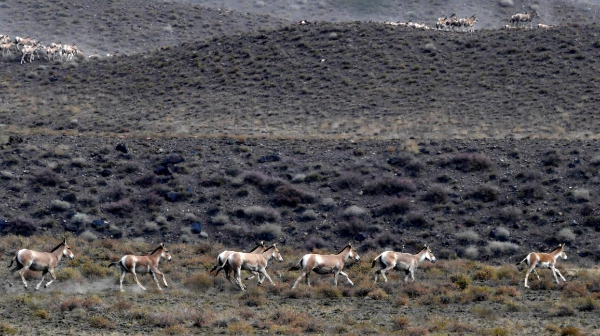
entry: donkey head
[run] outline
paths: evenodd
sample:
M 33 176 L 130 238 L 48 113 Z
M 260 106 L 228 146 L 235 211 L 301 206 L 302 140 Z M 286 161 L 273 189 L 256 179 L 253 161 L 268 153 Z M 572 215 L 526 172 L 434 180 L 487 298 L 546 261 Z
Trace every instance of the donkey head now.
M 433 263 L 437 262 L 436 261 L 436 258 L 430 249 L 426 244 L 424 247 L 426 249 L 425 258 L 426 259 Z
M 563 260 L 567 260 L 567 256 L 565 251 L 564 248 L 565 244 L 563 243 L 564 244 L 559 244 L 560 251 L 559 254 L 559 258 L 560 256 Z
M 165 246 L 164 247 L 164 243 L 161 243 L 160 246 L 162 248 L 161 257 L 166 259 L 171 262 L 172 258 L 169 252 Z
M 348 255 L 351 258 L 355 259 L 355 261 L 359 261 L 360 259 L 360 257 L 356 251 L 353 247 L 351 243 L 350 243 L 346 246 L 350 248 L 350 251 Z
M 66 238 L 64 238 L 63 243 L 63 247 L 62 252 L 63 256 L 67 257 L 71 259 L 74 259 L 74 255 L 71 250 L 67 243 Z
M 276 259 L 281 262 L 283 261 L 283 259 L 277 247 L 277 246 L 276 242 L 275 245 L 274 243 L 271 249 L 272 251 L 271 257 Z

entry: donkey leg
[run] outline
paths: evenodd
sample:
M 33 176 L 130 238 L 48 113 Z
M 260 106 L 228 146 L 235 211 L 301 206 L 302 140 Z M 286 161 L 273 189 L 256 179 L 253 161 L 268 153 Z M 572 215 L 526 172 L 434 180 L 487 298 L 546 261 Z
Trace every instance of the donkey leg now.
M 122 269 L 121 271 L 120 282 L 120 291 L 123 292 L 124 292 L 123 285 L 123 281 L 126 274 L 126 271 Z
M 131 272 L 133 275 L 135 280 L 139 287 L 145 291 L 147 290 L 139 281 L 137 275 L 135 271 L 135 267 L 133 267 Z
M 388 281 L 387 277 L 385 273 L 388 272 L 393 269 L 396 265 L 394 265 L 396 264 L 385 267 L 385 268 L 380 270 L 380 272 L 383 278 L 385 283 L 389 282 Z
M 415 280 L 414 274 L 415 270 L 414 268 L 411 268 L 410 273 L 411 278 L 411 282 L 414 282 Z
M 535 276 L 536 276 L 539 281 L 540 279 L 539 275 L 535 268 L 534 267 L 533 272 Z
M 556 267 L 555 270 L 560 277 L 565 283 L 566 281 L 566 280 L 561 273 Z
M 41 280 L 37 285 L 35 288 L 37 291 L 43 282 L 45 277 L 48 272 L 46 269 L 45 271 L 43 271 Z
M 524 283 L 524 287 L 529 288 L 528 283 L 528 278 L 530 274 L 532 269 L 528 269 L 528 272 L 527 270 Z
M 297 278 L 292 287 L 292 289 L 296 289 L 295 288 L 299 282 L 300 282 L 303 277 L 307 276 L 307 272 L 302 272 L 298 278 Z
M 338 283 L 338 281 L 339 271 L 335 272 L 334 273 L 334 286 L 337 287 Z
M 29 268 L 29 266 L 25 267 L 25 265 L 19 272 L 20 275 L 22 279 L 22 281 L 25 287 L 27 288 L 28 285 L 25 279 L 24 275 L 25 271 L 27 271 Z
M 551 267 L 553 277 L 554 277 L 556 283 L 557 283 L 558 285 L 559 281 L 556 271 L 557 273 L 557 271 L 555 267 Z
M 340 274 L 346 277 L 347 280 L 351 286 L 354 286 L 354 283 L 350 280 L 348 275 L 345 272 L 341 271 L 340 270 Z
M 310 286 L 310 281 L 309 277 L 310 273 L 311 272 L 306 273 L 305 279 L 306 285 Z
M 150 271 L 151 275 L 157 286 L 159 291 L 162 291 L 162 288 L 161 288 L 158 280 L 154 271 Z
M 275 284 L 272 280 L 271 278 L 266 271 L 267 270 L 263 268 L 260 272 L 262 274 L 268 279 L 271 284 L 271 285 L 275 286 Z M 264 281 L 264 278 L 263 279 Z
M 53 269 L 49 270 L 49 271 L 52 278 L 52 280 L 48 281 L 44 286 L 46 289 L 55 279 L 56 281 L 56 275 L 55 277 L 54 269 Z
M 161 276 L 162 276 L 163 282 L 165 286 L 165 287 L 169 287 L 168 286 L 164 273 L 160 271 L 157 269 L 154 271 Z

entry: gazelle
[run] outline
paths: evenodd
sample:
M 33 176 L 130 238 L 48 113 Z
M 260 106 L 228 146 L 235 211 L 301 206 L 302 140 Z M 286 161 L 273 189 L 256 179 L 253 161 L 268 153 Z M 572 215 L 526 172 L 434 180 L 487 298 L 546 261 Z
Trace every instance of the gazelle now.
M 417 254 L 412 254 L 390 251 L 385 251 L 374 259 L 372 263 L 372 268 L 379 264 L 381 268 L 375 272 L 375 277 L 374 282 L 376 283 L 378 279 L 378 275 L 381 274 L 385 282 L 388 282 L 385 272 L 389 271 L 393 269 L 405 271 L 404 283 L 408 282 L 409 275 L 413 283 L 415 281 L 414 274 L 416 269 L 425 259 L 435 263 L 437 259 L 426 244 Z
M 156 274 L 161 274 L 165 287 L 168 287 L 164 274 L 157 268 L 161 257 L 171 261 L 171 256 L 162 242 L 156 249 L 152 251 L 149 255 L 145 256 L 125 255 L 119 261 L 111 262 L 108 267 L 119 265 L 121 269 L 120 284 L 120 291 L 123 292 L 123 280 L 127 272 L 133 274 L 135 280 L 139 287 L 144 290 L 147 290 L 139 281 L 137 277 L 137 273 L 143 274 L 147 273 L 151 274 L 159 290 L 163 291 L 156 277 Z
M 50 273 L 53 279 L 47 282 L 44 286 L 46 289 L 56 278 L 54 269 L 59 263 L 63 256 L 74 259 L 74 255 L 67 244 L 65 237 L 63 241 L 49 252 L 41 252 L 25 249 L 20 249 L 12 260 L 8 268 L 12 267 L 13 263 L 16 262 L 15 268 L 11 271 L 21 270 L 19 272 L 25 287 L 28 286 L 23 274 L 28 270 L 35 271 L 42 271 L 42 278 L 35 289 L 38 290 L 48 272 Z
M 349 242 L 341 251 L 334 255 L 307 254 L 301 258 L 299 262 L 289 270 L 296 270 L 300 268 L 301 272 L 291 288 L 294 289 L 304 276 L 307 285 L 310 285 L 309 275 L 311 271 L 321 275 L 334 273 L 334 285 L 337 287 L 338 278 L 339 274 L 343 275 L 351 286 L 355 284 L 350 280 L 348 275 L 343 272 L 344 265 L 347 259 L 352 258 L 359 262 L 360 257 Z
M 527 23 L 529 22 L 531 26 L 532 29 L 533 27 L 533 20 L 536 16 L 538 18 L 540 17 L 536 10 L 535 10 L 531 13 L 520 13 L 516 14 L 511 17 L 510 22 L 512 24 L 516 27 L 518 27 L 521 23 L 526 27 Z
M 272 285 L 275 285 L 271 278 L 266 271 L 269 261 L 274 258 L 281 262 L 284 261 L 277 247 L 277 244 L 274 245 L 268 248 L 263 252 L 259 254 L 246 253 L 240 252 L 232 252 L 225 261 L 225 263 L 219 266 L 219 270 L 228 265 L 234 270 L 234 281 L 242 291 L 246 289 L 241 280 L 241 270 L 243 269 L 258 274 L 258 285 L 262 284 L 262 283 L 266 277 Z
M 528 278 L 532 270 L 536 276 L 539 281 L 540 277 L 535 269 L 537 265 L 542 268 L 550 268 L 552 271 L 555 280 L 557 284 L 559 283 L 558 274 L 562 280 L 566 282 L 566 280 L 557 268 L 555 267 L 557 259 L 560 257 L 566 260 L 567 256 L 564 250 L 564 244 L 558 244 L 560 245 L 549 253 L 539 253 L 533 252 L 527 255 L 524 259 L 517 263 L 517 265 L 526 262 L 528 266 L 528 269 L 526 273 L 524 285 L 527 288 L 529 288 L 528 283 Z
M 221 269 L 224 269 L 227 280 L 232 281 L 231 277 L 231 273 L 233 270 L 231 266 L 227 264 L 222 268 L 219 268 L 219 266 L 224 264 L 231 253 L 235 251 L 223 251 L 218 255 L 216 264 L 209 273 L 217 276 Z M 264 241 L 262 241 L 248 253 L 255 254 L 260 254 L 268 248 L 264 245 Z M 248 280 L 252 279 L 256 274 L 254 272 L 252 277 L 246 278 Z

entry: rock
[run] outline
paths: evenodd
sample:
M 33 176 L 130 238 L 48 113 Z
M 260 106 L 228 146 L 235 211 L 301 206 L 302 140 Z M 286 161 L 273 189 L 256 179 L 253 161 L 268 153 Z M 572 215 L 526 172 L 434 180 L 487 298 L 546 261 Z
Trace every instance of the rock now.
M 208 234 L 206 232 L 202 232 L 198 235 L 203 238 L 208 238 Z
M 111 170 L 107 169 L 105 169 L 100 172 L 100 174 L 101 176 L 106 177 L 110 176 L 112 174 Z
M 198 234 L 202 232 L 202 227 L 203 227 L 201 222 L 195 222 L 191 224 L 191 231 L 196 234 Z
M 154 169 L 154 173 L 157 175 L 172 175 L 171 171 L 169 170 L 167 166 L 161 165 L 159 166 L 158 166 Z
M 368 234 L 360 232 L 362 233 L 358 233 L 354 238 L 355 240 L 359 242 L 363 242 L 367 237 L 367 235 Z
M 96 228 L 97 229 L 102 229 L 108 227 L 108 222 L 107 222 L 103 220 L 94 220 L 92 223 L 92 227 Z
M 261 157 L 258 161 L 259 163 L 276 162 L 281 160 L 281 158 L 277 155 L 268 155 Z
M 128 153 L 128 149 L 127 149 L 126 145 L 122 144 L 117 144 L 116 146 L 116 150 L 123 153 Z
M 8 222 L 4 220 L 0 220 L 0 231 L 3 230 L 9 226 L 9 223 Z
M 66 223 L 64 227 L 65 230 L 71 232 L 77 232 L 79 229 L 80 228 L 76 225 L 71 223 Z
M 172 191 L 170 192 L 169 192 L 165 195 L 165 199 L 171 202 L 177 202 L 179 199 L 180 201 L 181 196 L 179 193 Z
M 170 164 L 177 164 L 183 162 L 185 162 L 185 159 L 180 155 L 171 155 L 163 160 L 162 163 L 163 166 L 166 166 Z

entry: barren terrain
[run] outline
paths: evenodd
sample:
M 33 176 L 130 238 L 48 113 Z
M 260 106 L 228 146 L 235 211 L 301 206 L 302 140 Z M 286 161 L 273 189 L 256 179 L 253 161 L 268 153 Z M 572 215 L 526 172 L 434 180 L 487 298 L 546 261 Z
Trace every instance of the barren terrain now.
M 599 290 L 598 286 L 600 162 L 598 137 L 600 38 L 596 21 L 599 5 L 592 1 L 474 1 L 468 4 L 451 1 L 181 1 L 41 2 L 0 1 L 0 33 L 78 44 L 87 54 L 121 52 L 121 57 L 19 64 L 17 54 L 0 58 L 0 189 L 0 255 L 6 264 L 20 247 L 48 251 L 67 232 L 77 257 L 58 266 L 58 281 L 38 292 L 23 289 L 17 274 L 1 267 L 6 294 L 0 300 L 0 334 L 198 333 L 363 334 L 558 334 L 565 335 L 598 334 Z M 268 267 L 278 285 L 256 288 L 252 280 L 244 295 L 224 280 L 207 274 L 222 249 L 248 249 L 260 240 L 281 245 L 285 262 Z M 118 293 L 118 271 L 104 267 L 124 253 L 145 253 L 162 240 L 170 246 L 175 262 L 160 264 L 171 286 L 166 292 L 139 292 L 128 275 L 127 293 Z M 315 288 L 289 289 L 298 272 L 286 270 L 306 252 L 333 252 L 351 240 L 364 259 L 347 269 L 356 286 L 331 287 L 331 277 L 314 277 Z M 424 243 L 431 246 L 439 261 L 435 265 L 425 262 L 417 273 L 417 284 L 399 284 L 402 274 L 393 275 L 389 284 L 372 285 L 371 259 L 386 249 L 416 253 Z M 564 242 L 569 260 L 558 262 L 568 284 L 552 285 L 550 271 L 540 271 L 541 281 L 532 279 L 532 290 L 521 288 L 524 272 L 513 265 L 531 251 L 547 251 Z M 382 21 L 410 20 L 429 23 L 454 11 L 463 17 L 476 13 L 480 19 L 475 33 L 428 31 L 388 25 Z M 550 30 L 500 30 L 512 13 L 535 9 L 541 13 L 541 22 L 558 26 Z M 301 19 L 315 21 L 308 25 L 298 25 Z M 152 288 L 149 276 L 141 280 Z

